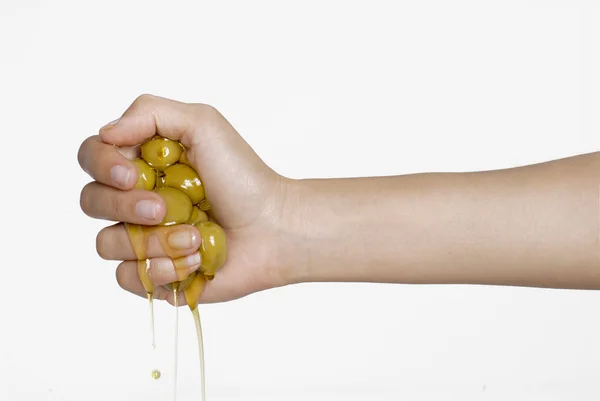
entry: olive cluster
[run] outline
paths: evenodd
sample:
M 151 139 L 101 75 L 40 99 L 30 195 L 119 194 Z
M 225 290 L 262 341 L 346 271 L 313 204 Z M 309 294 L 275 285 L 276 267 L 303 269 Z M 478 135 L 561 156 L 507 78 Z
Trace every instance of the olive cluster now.
M 203 289 L 205 281 L 213 279 L 218 270 L 223 266 L 227 258 L 227 244 L 225 232 L 212 218 L 212 207 L 205 195 L 205 188 L 198 173 L 188 160 L 186 150 L 180 142 L 159 136 L 155 136 L 141 145 L 141 156 L 133 161 L 138 171 L 138 179 L 135 188 L 153 191 L 164 200 L 166 207 L 166 214 L 159 226 L 171 226 L 179 224 L 190 224 L 195 226 L 200 233 L 201 241 L 199 251 L 201 255 L 201 265 L 199 269 L 182 280 L 166 286 L 171 290 L 175 288 L 179 291 L 184 291 L 189 305 L 192 310 L 196 307 L 196 299 Z M 188 298 L 188 293 L 194 296 Z

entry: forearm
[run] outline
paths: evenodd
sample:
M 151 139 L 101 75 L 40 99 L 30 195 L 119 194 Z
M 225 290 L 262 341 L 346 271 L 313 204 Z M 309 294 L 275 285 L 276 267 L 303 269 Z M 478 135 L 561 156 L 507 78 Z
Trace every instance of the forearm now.
M 472 173 L 438 173 L 376 178 L 306 180 L 297 181 L 288 200 L 298 206 L 290 224 L 294 227 L 296 251 L 296 281 L 367 281 L 374 282 L 515 285 L 568 288 L 600 288 L 600 197 L 600 152 L 541 164 L 503 170 Z

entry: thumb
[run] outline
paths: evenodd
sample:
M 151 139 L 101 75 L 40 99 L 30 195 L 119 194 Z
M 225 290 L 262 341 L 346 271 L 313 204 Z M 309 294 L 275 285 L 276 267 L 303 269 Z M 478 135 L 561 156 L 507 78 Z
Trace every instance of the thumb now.
M 100 129 L 99 135 L 103 142 L 119 146 L 136 146 L 157 134 L 173 140 L 180 141 L 185 147 L 191 147 L 192 141 L 191 135 L 194 129 L 193 121 L 196 115 L 188 104 L 168 99 L 150 95 L 140 95 L 129 107 L 120 118 L 106 125 Z

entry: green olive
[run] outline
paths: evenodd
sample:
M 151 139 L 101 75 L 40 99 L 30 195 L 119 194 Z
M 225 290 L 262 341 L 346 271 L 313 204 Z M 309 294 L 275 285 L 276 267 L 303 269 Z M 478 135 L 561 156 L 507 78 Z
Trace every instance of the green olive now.
M 197 299 L 204 289 L 207 280 L 212 280 L 225 263 L 228 256 L 227 238 L 223 229 L 215 222 L 211 204 L 206 197 L 204 186 L 195 168 L 191 164 L 185 147 L 178 142 L 157 135 L 145 143 L 141 145 L 141 157 L 133 161 L 138 171 L 138 180 L 135 188 L 155 191 L 164 200 L 166 207 L 165 217 L 159 226 L 170 226 L 180 224 L 192 224 L 199 230 L 201 238 L 200 252 L 202 260 L 202 264 L 198 271 L 187 275 L 186 269 L 176 268 L 177 281 L 164 286 L 172 291 L 176 289 L 184 293 L 188 305 L 193 311 L 197 305 Z M 138 273 L 147 292 L 152 293 L 154 286 L 148 276 L 145 255 L 139 254 Z M 149 235 L 149 232 L 133 233 L 128 231 L 130 238 L 139 237 L 145 241 L 140 235 Z M 176 267 L 179 260 L 173 260 Z M 211 215 L 213 221 L 209 221 Z
M 186 301 L 189 307 L 192 311 L 197 308 L 198 303 L 198 299 L 203 292 L 206 284 L 206 280 L 202 274 L 196 273 L 191 283 L 183 290 L 185 295 Z
M 205 211 L 200 210 L 198 206 L 194 206 L 192 212 L 190 219 L 187 224 L 191 224 L 194 225 L 199 223 L 208 221 L 208 216 Z
M 183 151 L 179 160 L 179 164 L 180 163 L 187 165 L 191 167 L 193 167 L 187 155 L 187 151 Z
M 150 167 L 143 159 L 139 158 L 132 161 L 137 169 L 138 173 L 138 180 L 135 186 L 136 190 L 137 189 L 153 190 L 155 186 L 157 174 L 155 170 Z
M 164 187 L 166 188 L 159 188 L 155 189 L 155 192 L 162 197 L 166 205 L 166 214 L 164 220 L 158 225 L 167 226 L 177 224 L 182 224 L 188 222 L 191 216 L 193 206 L 191 200 L 186 194 L 179 190 L 174 188 Z
M 164 170 L 164 184 L 165 186 L 179 189 L 185 193 L 191 200 L 194 205 L 200 203 L 204 198 L 205 194 L 204 187 L 198 175 L 194 169 L 187 165 L 183 164 L 176 164 L 169 167 Z
M 178 162 L 181 156 L 183 149 L 179 142 L 160 137 L 156 137 L 141 145 L 141 156 L 149 165 L 159 171 L 162 171 L 166 168 Z
M 228 251 L 226 237 L 224 230 L 218 224 L 208 221 L 195 224 L 195 226 L 199 231 L 201 238 L 200 252 L 202 261 L 201 267 L 200 268 L 206 277 L 214 276 L 217 271 L 223 266 L 227 258 Z

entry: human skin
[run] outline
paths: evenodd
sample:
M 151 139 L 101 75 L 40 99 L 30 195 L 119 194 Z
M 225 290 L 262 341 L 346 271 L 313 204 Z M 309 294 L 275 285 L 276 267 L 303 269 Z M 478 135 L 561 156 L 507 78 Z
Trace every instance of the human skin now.
M 594 153 L 532 165 L 502 170 L 462 173 L 429 173 L 384 177 L 294 180 L 282 176 L 269 168 L 218 111 L 208 105 L 183 103 L 143 94 L 133 102 L 120 119 L 106 126 L 83 143 L 78 154 L 80 165 L 94 180 L 81 191 L 81 208 L 88 216 L 111 221 L 153 225 L 161 222 L 165 212 L 161 198 L 152 192 L 133 189 L 138 175 L 131 161 L 139 152 L 136 146 L 156 134 L 181 142 L 189 149 L 188 158 L 200 175 L 218 222 L 225 230 L 228 240 L 228 258 L 224 267 L 207 285 L 199 303 L 228 301 L 262 290 L 304 282 L 362 282 L 428 284 L 477 284 L 589 289 L 600 288 L 600 154 Z M 124 289 L 143 297 L 147 296 L 137 275 L 135 256 L 121 222 L 102 230 L 97 237 L 97 252 L 105 259 L 122 261 L 117 268 L 117 281 Z M 151 241 L 148 251 L 151 259 L 150 278 L 159 286 L 175 280 L 174 268 L 157 241 Z M 193 226 L 182 225 L 168 228 L 184 235 L 174 236 L 182 257 L 190 255 L 190 272 L 197 268 L 198 231 Z M 155 296 L 173 304 L 172 292 L 158 286 Z

